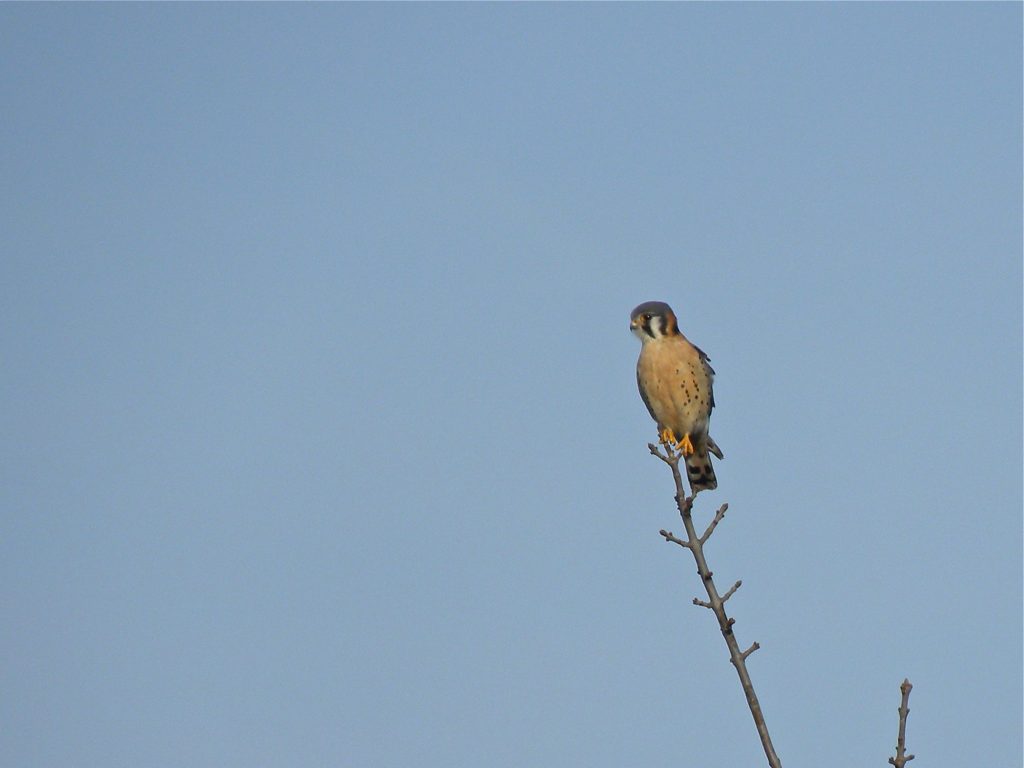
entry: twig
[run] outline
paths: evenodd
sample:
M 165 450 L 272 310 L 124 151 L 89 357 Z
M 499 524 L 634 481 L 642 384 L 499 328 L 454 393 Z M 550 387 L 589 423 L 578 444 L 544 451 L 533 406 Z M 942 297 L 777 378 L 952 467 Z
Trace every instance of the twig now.
M 760 647 L 756 641 L 747 650 L 741 652 L 733 631 L 735 620 L 726 614 L 725 601 L 732 596 L 741 585 L 739 580 L 721 597 L 713 580 L 713 575 L 704 556 L 703 546 L 725 514 L 729 505 L 722 505 L 702 536 L 697 535 L 692 518 L 692 507 L 695 495 L 687 498 L 684 488 L 682 476 L 679 469 L 680 454 L 667 445 L 663 454 L 654 443 L 649 445 L 650 452 L 671 468 L 676 489 L 676 500 L 678 509 L 686 530 L 687 540 L 678 539 L 664 529 L 660 533 L 668 541 L 672 541 L 688 549 L 693 555 L 701 578 L 708 596 L 708 602 L 694 597 L 693 604 L 713 610 L 730 653 L 730 659 L 736 670 L 770 767 L 781 768 L 781 762 L 776 754 L 767 729 L 763 714 L 746 667 L 746 658 Z
M 734 584 L 721 598 L 722 602 L 725 603 L 742 585 L 742 580 L 737 580 Z
M 670 532 L 663 529 L 659 533 L 665 538 L 666 542 L 671 542 L 683 547 L 689 548 L 690 546 L 689 542 L 680 539 L 676 537 Z
M 904 768 L 905 764 L 915 758 L 913 754 L 906 754 L 905 739 L 906 724 L 909 711 L 908 703 L 910 693 L 913 686 L 906 678 L 900 686 L 901 694 L 901 704 L 898 710 L 899 716 L 899 723 L 898 738 L 896 750 L 896 756 L 888 759 L 889 763 L 896 768 Z
M 726 503 L 720 507 L 715 516 L 704 532 L 700 539 L 701 544 L 703 544 L 708 540 L 715 529 L 724 517 L 726 512 L 728 509 L 728 504 Z

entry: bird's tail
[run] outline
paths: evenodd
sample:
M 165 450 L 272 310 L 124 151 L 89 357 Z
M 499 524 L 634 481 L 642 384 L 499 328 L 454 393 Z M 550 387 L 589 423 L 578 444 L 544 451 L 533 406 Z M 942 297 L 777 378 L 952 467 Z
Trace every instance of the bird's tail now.
M 701 445 L 696 448 L 695 452 L 685 459 L 687 474 L 692 494 L 705 490 L 712 490 L 717 488 L 717 480 L 708 451 L 708 446 Z M 714 454 L 719 455 L 720 451 L 716 450 Z

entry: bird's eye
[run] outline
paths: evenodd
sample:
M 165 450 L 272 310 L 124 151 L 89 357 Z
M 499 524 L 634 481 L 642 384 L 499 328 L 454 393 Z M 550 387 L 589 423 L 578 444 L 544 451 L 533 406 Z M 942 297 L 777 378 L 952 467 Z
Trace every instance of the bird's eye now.
M 650 314 L 645 314 L 644 317 L 645 321 L 650 321 L 652 317 Z

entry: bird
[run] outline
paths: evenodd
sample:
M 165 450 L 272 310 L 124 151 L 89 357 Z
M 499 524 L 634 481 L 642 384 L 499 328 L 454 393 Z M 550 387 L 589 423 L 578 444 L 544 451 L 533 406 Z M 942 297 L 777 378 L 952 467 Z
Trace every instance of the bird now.
M 637 382 L 640 395 L 656 424 L 661 442 L 678 450 L 684 458 L 692 494 L 717 488 L 717 479 L 708 453 L 720 459 L 725 457 L 708 432 L 711 413 L 715 405 L 713 390 L 714 373 L 707 355 L 680 332 L 675 314 L 667 302 L 647 301 L 631 311 L 630 330 L 643 342 L 637 364 Z

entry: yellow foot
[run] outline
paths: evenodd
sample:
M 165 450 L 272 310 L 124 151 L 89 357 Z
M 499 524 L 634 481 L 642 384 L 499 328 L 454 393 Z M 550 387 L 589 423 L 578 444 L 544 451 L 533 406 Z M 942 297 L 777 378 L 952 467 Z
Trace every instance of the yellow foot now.
M 659 433 L 660 442 L 664 445 L 671 447 L 681 452 L 684 457 L 692 455 L 696 452 L 688 433 L 684 435 L 682 439 L 678 439 L 670 428 L 662 428 Z

